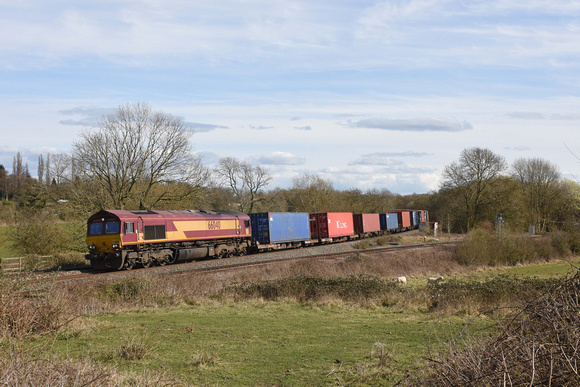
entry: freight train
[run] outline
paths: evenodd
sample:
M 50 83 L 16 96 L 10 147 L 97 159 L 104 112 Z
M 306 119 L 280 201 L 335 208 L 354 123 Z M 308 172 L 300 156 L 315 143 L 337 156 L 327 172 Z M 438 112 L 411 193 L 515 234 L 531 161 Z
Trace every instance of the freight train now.
M 222 258 L 269 250 L 343 241 L 404 231 L 418 228 L 420 223 L 428 222 L 428 212 L 423 210 L 397 210 L 381 214 L 354 214 L 346 212 L 303 213 L 272 212 L 248 214 L 232 211 L 223 212 L 190 210 L 170 211 L 148 211 L 102 210 L 89 217 L 87 224 L 87 241 L 89 252 L 86 256 L 94 270 L 130 270 L 136 267 L 171 264 L 175 262 L 206 258 Z

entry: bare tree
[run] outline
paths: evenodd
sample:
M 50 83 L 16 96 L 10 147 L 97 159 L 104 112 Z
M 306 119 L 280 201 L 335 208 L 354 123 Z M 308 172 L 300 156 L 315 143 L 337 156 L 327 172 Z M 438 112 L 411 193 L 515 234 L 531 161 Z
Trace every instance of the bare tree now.
M 16 153 L 18 154 L 13 157 L 13 171 L 12 173 L 14 177 L 15 181 L 15 189 L 17 192 L 20 191 L 23 179 L 24 170 L 22 162 L 22 157 L 19 151 Z
M 243 212 L 252 213 L 256 203 L 260 201 L 259 192 L 271 182 L 272 178 L 268 170 L 258 165 L 253 165 L 246 161 L 240 161 L 232 157 L 225 157 L 220 159 L 218 168 L 216 170 L 217 175 L 220 176 L 222 184 L 230 189 L 238 202 L 239 210 Z
M 539 231 L 544 231 L 551 213 L 553 209 L 553 205 L 561 192 L 560 173 L 557 166 L 548 161 L 538 158 L 519 158 L 513 162 L 511 176 L 518 182 L 526 200 L 526 204 L 530 214 L 529 223 L 539 227 Z
M 448 165 L 444 168 L 442 176 L 443 180 L 442 189 L 454 189 L 461 196 L 463 203 L 463 208 L 465 212 L 467 220 L 466 225 L 468 230 L 474 227 L 481 213 L 484 196 L 490 185 L 507 168 L 507 164 L 504 157 L 496 154 L 490 150 L 477 147 L 465 149 L 461 152 L 459 160 Z
M 51 182 L 51 174 L 50 176 L 51 162 L 50 153 L 48 153 L 46 159 L 44 167 L 45 171 L 45 184 L 46 186 L 50 186 Z
M 40 184 L 43 184 L 44 172 L 44 167 L 45 167 L 43 155 L 41 154 L 40 153 L 38 160 L 38 180 Z
M 309 212 L 313 213 L 317 212 L 330 211 L 333 209 L 333 199 L 335 191 L 331 180 L 324 179 L 319 176 L 308 173 L 305 173 L 303 176 L 293 178 L 293 184 L 289 199 L 293 206 L 299 211 Z
M 194 155 L 189 140 L 192 134 L 181 119 L 161 112 L 155 112 L 145 103 L 135 103 L 119 106 L 114 112 L 100 119 L 98 129 L 85 131 L 73 145 L 75 162 L 75 173 L 79 173 L 78 180 L 91 183 L 93 192 L 106 194 L 106 198 L 100 206 L 111 206 L 115 208 L 123 208 L 130 203 L 136 203 L 141 208 L 152 208 L 162 201 L 174 199 L 174 195 L 179 192 L 180 197 L 193 195 L 207 180 L 208 172 L 202 165 L 200 159 Z M 190 189 L 176 191 L 171 187 L 186 184 Z
M 58 185 L 67 182 L 71 181 L 71 156 L 67 154 L 53 154 L 52 156 L 50 168 L 49 167 L 51 179 Z

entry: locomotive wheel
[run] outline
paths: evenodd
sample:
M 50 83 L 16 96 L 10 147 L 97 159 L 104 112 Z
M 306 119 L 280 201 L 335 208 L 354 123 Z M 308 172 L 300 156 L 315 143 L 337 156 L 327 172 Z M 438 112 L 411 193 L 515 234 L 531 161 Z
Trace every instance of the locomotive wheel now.
M 172 264 L 176 262 L 176 254 L 169 254 L 164 257 L 165 259 L 163 260 L 169 264 Z
M 132 260 L 127 260 L 124 266 L 125 271 L 126 270 L 132 270 L 134 268 L 135 264 L 136 263 Z
M 141 265 L 145 268 L 149 268 L 151 266 L 153 261 L 150 259 L 146 260 L 148 259 L 141 258 Z

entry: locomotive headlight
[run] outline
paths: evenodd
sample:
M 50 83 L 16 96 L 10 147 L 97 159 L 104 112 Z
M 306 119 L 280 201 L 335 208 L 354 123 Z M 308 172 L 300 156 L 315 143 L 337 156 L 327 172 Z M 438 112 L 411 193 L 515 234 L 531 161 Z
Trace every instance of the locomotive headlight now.
M 114 249 L 119 249 L 120 247 L 120 245 L 118 244 L 113 244 L 112 247 Z
M 96 250 L 96 246 L 93 244 L 94 245 L 90 245 L 88 246 L 89 250 Z

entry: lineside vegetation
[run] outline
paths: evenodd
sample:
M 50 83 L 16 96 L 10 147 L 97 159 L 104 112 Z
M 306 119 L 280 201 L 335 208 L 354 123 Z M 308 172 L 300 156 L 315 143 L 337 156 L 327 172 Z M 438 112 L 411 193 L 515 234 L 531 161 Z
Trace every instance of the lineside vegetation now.
M 136 379 L 140 385 L 186 383 L 176 375 L 184 371 L 160 370 L 154 366 L 162 352 L 157 333 L 123 337 L 121 341 L 113 341 L 105 353 L 95 353 L 83 358 L 64 358 L 51 348 L 38 349 L 38 344 L 66 338 L 67 346 L 82 338 L 98 335 L 101 316 L 113 313 L 121 316 L 131 311 L 148 314 L 156 310 L 201 310 L 237 315 L 244 308 L 266 306 L 272 310 L 261 319 L 289 306 L 305 312 L 320 308 L 338 311 L 355 320 L 359 314 L 378 313 L 399 316 L 410 321 L 420 320 L 443 321 L 450 318 L 468 321 L 479 315 L 461 337 L 441 335 L 434 343 L 425 335 L 423 346 L 410 354 L 382 339 L 369 346 L 368 355 L 340 366 L 327 360 L 326 382 L 367 385 L 391 385 L 399 381 L 410 384 L 428 380 L 434 384 L 447 385 L 467 384 L 484 380 L 482 385 L 493 384 L 495 379 L 479 379 L 482 375 L 467 372 L 473 365 L 467 359 L 481 359 L 489 371 L 505 365 L 496 362 L 503 356 L 518 353 L 518 362 L 507 364 L 509 375 L 515 379 L 525 367 L 536 367 L 536 374 L 524 381 L 549 381 L 548 364 L 562 364 L 557 375 L 559 384 L 576 383 L 573 369 L 564 367 L 566 358 L 573 354 L 576 328 L 568 324 L 579 324 L 570 316 L 575 304 L 563 303 L 575 291 L 580 291 L 579 279 L 494 277 L 486 279 L 464 276 L 477 269 L 566 258 L 577 251 L 578 236 L 574 233 L 559 233 L 539 238 L 526 238 L 516 235 L 518 243 L 505 242 L 508 236 L 475 230 L 460 247 L 442 246 L 428 252 L 415 252 L 408 255 L 368 256 L 363 253 L 341 262 L 312 262 L 287 264 L 261 269 L 252 268 L 216 275 L 147 276 L 140 275 L 37 288 L 21 277 L 0 276 L 0 339 L 2 343 L 0 381 L 9 384 L 22 383 L 43 384 L 57 379 L 68 385 L 81 385 L 92 379 L 99 385 L 113 385 Z M 197 382 L 209 381 L 218 369 L 234 372 L 227 355 L 214 347 L 205 347 L 199 342 L 200 348 L 189 362 Z M 481 240 L 512 246 L 499 251 L 493 260 L 477 260 L 475 252 L 481 248 Z M 535 308 L 552 308 L 550 313 L 563 319 L 544 321 L 533 318 L 540 310 Z M 424 277 L 442 274 L 447 278 L 444 282 L 428 284 Z M 408 286 L 395 285 L 391 279 L 404 274 L 410 279 Z M 137 376 L 129 371 L 132 364 L 150 370 Z M 295 375 L 297 381 L 311 380 L 311 372 L 321 372 L 304 368 L 305 379 Z M 195 336 L 197 327 L 187 325 L 182 332 Z M 562 337 L 549 327 L 565 332 L 566 342 L 552 341 Z M 355 328 L 350 334 L 364 334 L 364 329 Z M 124 364 L 123 369 L 115 369 L 117 363 Z M 496 355 L 487 357 L 491 347 Z M 522 246 L 522 250 L 514 252 L 514 246 Z M 154 332 L 164 332 L 161 324 Z M 250 339 L 257 346 L 262 341 Z M 428 353 L 430 361 L 421 360 Z

